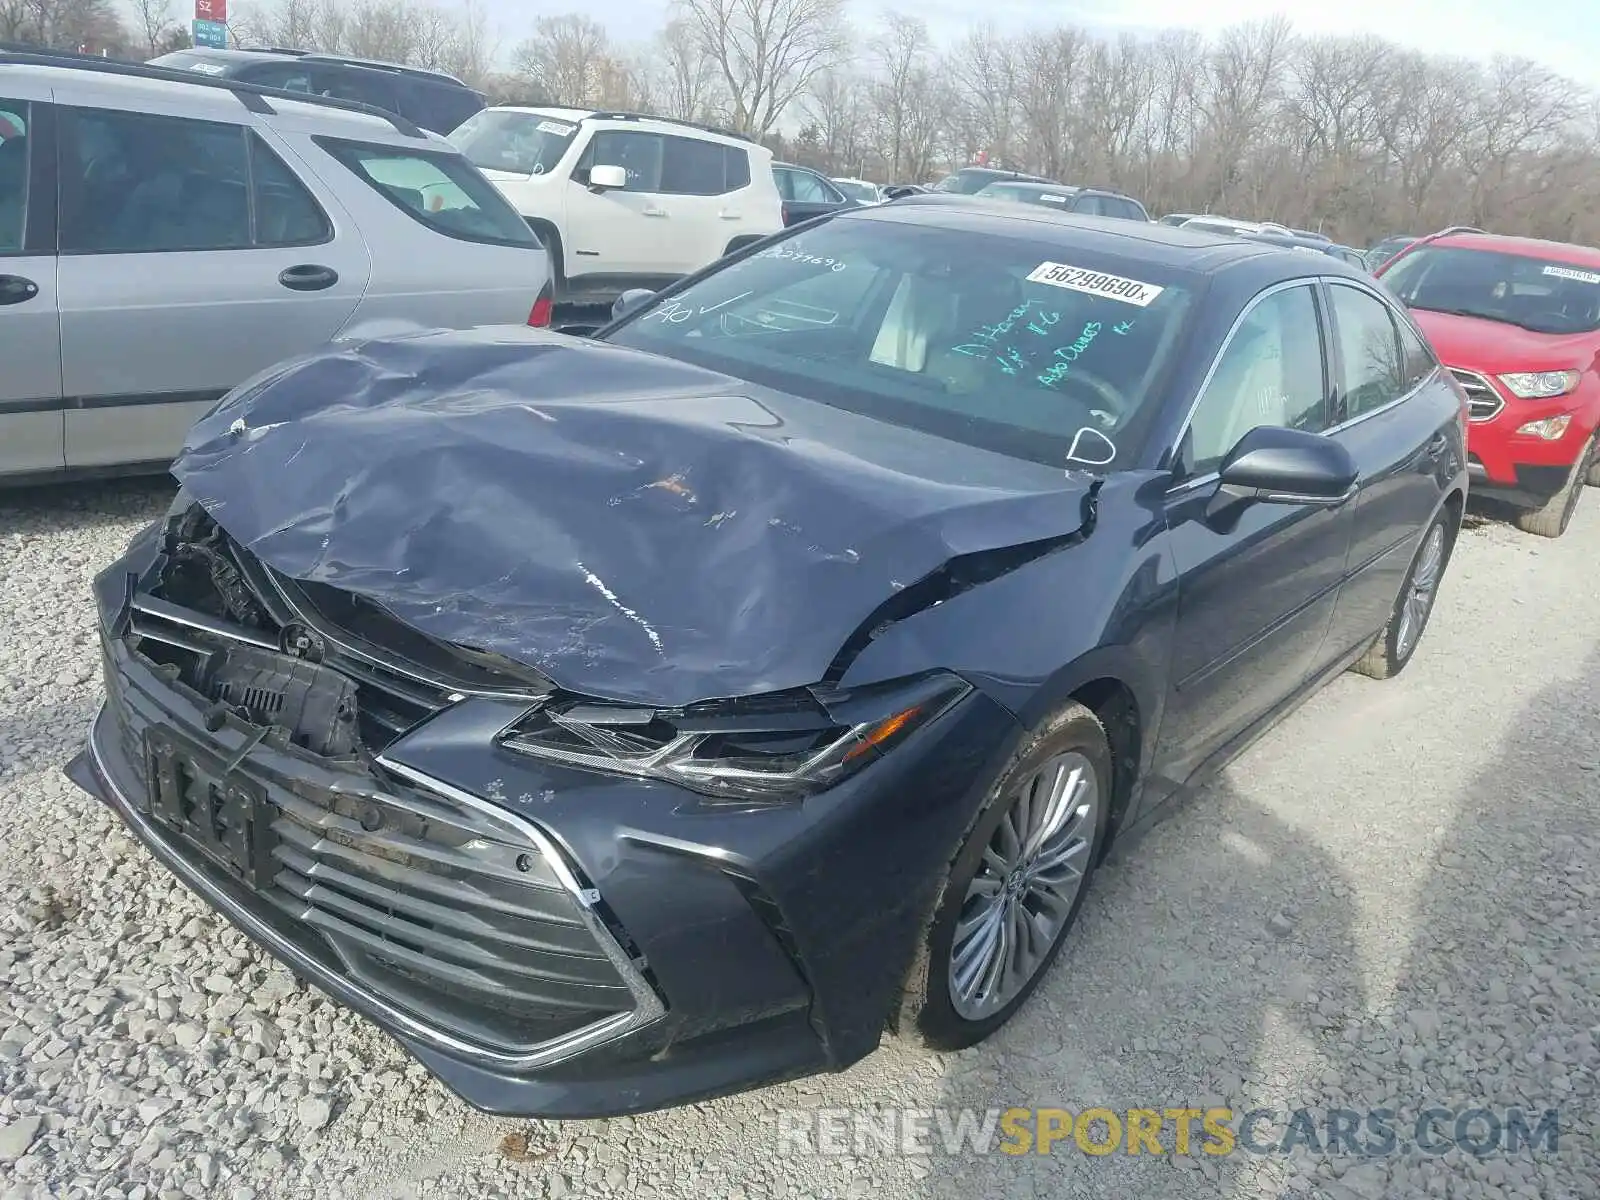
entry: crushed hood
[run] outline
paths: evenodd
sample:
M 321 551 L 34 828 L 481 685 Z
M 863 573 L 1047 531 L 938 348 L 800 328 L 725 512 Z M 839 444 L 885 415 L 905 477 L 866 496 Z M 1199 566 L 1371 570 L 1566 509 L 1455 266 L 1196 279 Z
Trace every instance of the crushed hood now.
M 801 400 L 673 360 L 535 330 L 483 329 L 375 341 L 309 356 L 274 377 L 247 384 L 191 430 L 172 473 L 234 539 L 279 573 L 356 592 L 434 637 L 506 655 L 587 696 L 668 706 L 815 684 L 868 620 L 880 621 L 891 598 L 956 560 L 1071 535 L 1084 524 L 1089 480 Z

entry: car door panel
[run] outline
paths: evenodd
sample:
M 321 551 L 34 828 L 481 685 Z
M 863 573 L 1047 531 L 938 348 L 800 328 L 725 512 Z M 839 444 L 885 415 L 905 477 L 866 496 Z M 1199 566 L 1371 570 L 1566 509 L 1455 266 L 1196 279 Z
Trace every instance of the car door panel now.
M 1166 510 L 1172 556 L 1179 583 L 1169 691 L 1155 769 L 1158 777 L 1180 785 L 1216 751 L 1294 693 L 1324 661 L 1326 636 L 1336 607 L 1352 532 L 1351 505 L 1328 507 L 1287 503 L 1220 504 L 1215 470 L 1238 439 L 1256 425 L 1290 426 L 1316 432 L 1329 425 L 1329 382 L 1323 346 L 1321 307 L 1310 282 L 1266 290 L 1241 315 L 1204 386 L 1181 444 L 1190 479 L 1168 494 Z
M 0 475 L 58 470 L 64 465 L 61 369 L 56 288 L 53 113 L 49 88 L 21 78 L 6 80 L 0 91 Z
M 673 198 L 658 194 L 663 156 L 662 138 L 659 134 L 604 129 L 596 131 L 578 159 L 566 189 L 566 270 L 569 277 L 595 276 L 638 280 L 684 273 L 673 269 L 682 252 L 674 247 Z M 622 166 L 629 179 L 626 188 L 594 192 L 587 186 L 589 169 L 596 165 Z
M 1363 289 L 1328 281 L 1335 345 L 1340 415 L 1347 418 L 1334 435 L 1349 450 L 1360 471 L 1345 585 L 1330 634 L 1330 648 L 1349 651 L 1374 635 L 1388 621 L 1418 540 L 1443 499 L 1446 484 L 1458 472 L 1460 401 L 1422 341 L 1402 325 L 1388 305 Z M 1388 348 L 1381 343 L 1385 319 L 1394 338 L 1392 359 L 1383 360 Z
M 332 197 L 311 178 L 290 173 L 280 152 L 257 132 L 260 149 L 245 138 L 243 126 L 83 108 L 64 114 L 62 160 L 71 216 L 64 212 L 59 284 L 65 459 L 69 468 L 172 459 L 189 424 L 230 387 L 274 362 L 315 348 L 331 339 L 352 315 L 367 285 L 371 267 L 364 244 Z M 311 194 L 324 222 L 321 239 L 312 244 L 256 245 L 252 229 L 267 227 L 265 210 L 240 225 L 241 181 L 231 178 L 235 140 L 243 158 L 259 155 L 248 179 L 284 179 Z

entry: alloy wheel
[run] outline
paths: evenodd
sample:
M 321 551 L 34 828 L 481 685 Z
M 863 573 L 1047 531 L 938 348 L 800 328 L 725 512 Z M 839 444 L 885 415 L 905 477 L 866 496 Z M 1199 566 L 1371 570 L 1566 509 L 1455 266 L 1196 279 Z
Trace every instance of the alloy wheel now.
M 1434 601 L 1444 562 L 1445 532 L 1443 523 L 1436 523 L 1429 531 L 1408 584 L 1401 606 L 1400 622 L 1396 637 L 1396 657 L 1403 661 L 1409 656 L 1418 641 Z
M 1092 763 L 1075 750 L 1053 757 L 1021 782 L 984 850 L 956 921 L 948 975 L 952 1007 L 965 1020 L 983 1020 L 1008 1005 L 1038 972 L 1067 923 L 1085 878 L 1097 828 L 1101 786 Z

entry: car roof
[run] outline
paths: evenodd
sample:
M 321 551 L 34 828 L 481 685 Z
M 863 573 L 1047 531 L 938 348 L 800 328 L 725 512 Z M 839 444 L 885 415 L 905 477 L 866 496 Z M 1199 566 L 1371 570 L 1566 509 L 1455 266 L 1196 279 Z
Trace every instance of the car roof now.
M 443 86 L 466 89 L 467 85 L 463 81 L 447 72 L 382 59 L 271 47 L 225 48 L 190 46 L 169 52 L 198 60 L 222 63 L 242 63 L 262 61 L 307 61 L 318 66 L 349 66 L 381 71 Z
M 703 140 L 710 140 L 771 158 L 771 151 L 760 143 L 735 132 L 691 121 L 645 113 L 604 109 L 584 109 L 558 105 L 507 105 L 492 105 L 486 111 L 507 111 L 577 123 L 587 121 L 612 123 L 618 126 L 633 129 L 647 128 L 652 132 L 683 137 L 696 136 Z
M 1533 238 L 1492 234 L 1456 233 L 1429 239 L 1428 245 L 1483 250 L 1536 259 L 1557 260 L 1593 267 L 1600 267 L 1600 249 L 1590 246 Z
M 1331 273 L 1370 282 L 1370 277 L 1334 256 L 1321 253 L 1313 269 L 1306 253 L 1260 239 L 1249 239 L 1165 225 L 1061 212 L 1040 206 L 992 203 L 981 198 L 935 194 L 923 197 L 906 197 L 878 207 L 845 210 L 832 219 L 890 221 L 993 236 L 1026 236 L 1060 243 L 1064 250 L 1077 248 L 1139 258 L 1168 269 L 1209 274 L 1247 264 L 1262 277 L 1262 282 Z
M 217 86 L 203 75 L 192 81 L 90 70 L 68 65 L 4 62 L 5 72 L 31 78 L 58 90 L 56 98 L 60 103 L 72 103 L 74 98 L 99 94 L 107 98 L 145 96 L 170 104 L 199 119 L 210 117 L 237 124 L 241 114 L 283 131 L 329 134 L 367 141 L 415 147 L 425 145 L 429 150 L 460 154 L 454 147 L 439 135 L 420 130 L 421 138 L 400 133 L 391 119 L 377 114 L 336 107 L 268 89 L 266 95 L 273 113 L 252 112 L 242 104 L 238 94 L 226 86 Z

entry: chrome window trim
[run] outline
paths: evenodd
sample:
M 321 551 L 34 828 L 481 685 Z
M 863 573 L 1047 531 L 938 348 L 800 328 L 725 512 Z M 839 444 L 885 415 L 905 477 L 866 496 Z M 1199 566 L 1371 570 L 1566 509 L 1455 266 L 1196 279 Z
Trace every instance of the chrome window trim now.
M 1298 287 L 1309 287 L 1314 293 L 1321 276 L 1303 276 L 1270 285 L 1259 292 L 1240 310 L 1224 336 L 1191 402 L 1176 436 L 1164 453 L 1164 457 L 1170 457 L 1169 469 L 1176 464 L 1176 456 L 1190 428 L 1192 421 L 1220 366 L 1221 359 L 1225 356 L 1242 325 L 1258 306 L 1279 293 Z M 1170 488 L 1168 494 L 1180 492 L 1217 478 L 1217 471 L 1211 471 L 1203 475 L 1180 481 Z
M 1273 284 L 1256 294 L 1237 316 L 1224 337 L 1199 387 L 1176 437 L 1164 453 L 1174 459 L 1223 357 L 1244 321 L 1258 305 L 1279 292 L 1301 286 L 1328 288 L 1334 285 L 1346 286 L 1378 302 L 1395 319 L 1395 306 L 1379 292 L 1356 279 L 1340 276 L 1319 275 L 1302 277 Z M 1340 433 L 1371 418 L 1387 412 L 1414 396 L 1425 386 L 1434 380 L 1442 367 L 1435 354 L 1435 367 L 1411 388 L 1386 404 L 1340 422 L 1322 431 L 1325 437 Z M 1174 497 L 1216 481 L 1220 472 L 1211 471 L 1204 474 L 1180 481 L 1168 489 L 1167 497 Z M 1328 330 L 1330 337 L 1336 337 L 1330 312 Z M 1409 318 L 1400 313 L 1400 318 L 1411 324 Z M 1325 362 L 1325 370 L 1331 369 L 1331 363 Z
M 118 813 L 144 840 L 164 846 L 171 857 L 158 856 L 183 882 L 274 955 L 344 1002 L 379 1014 L 399 1032 L 437 1049 L 475 1062 L 515 1070 L 529 1070 L 552 1065 L 641 1028 L 665 1014 L 665 1004 L 628 957 L 597 912 L 598 892 L 583 888 L 552 839 L 532 823 L 512 811 L 379 755 L 378 764 L 424 791 L 432 791 L 483 812 L 518 829 L 545 858 L 560 883 L 575 899 L 591 934 L 618 971 L 636 1001 L 633 1011 L 615 1014 L 517 1053 L 497 1050 L 467 1040 L 399 1009 L 356 980 L 334 974 L 255 914 L 240 905 L 170 845 L 162 830 L 142 815 L 112 775 L 96 735 L 106 712 L 104 701 L 91 720 L 88 748 L 98 780 L 111 792 Z

